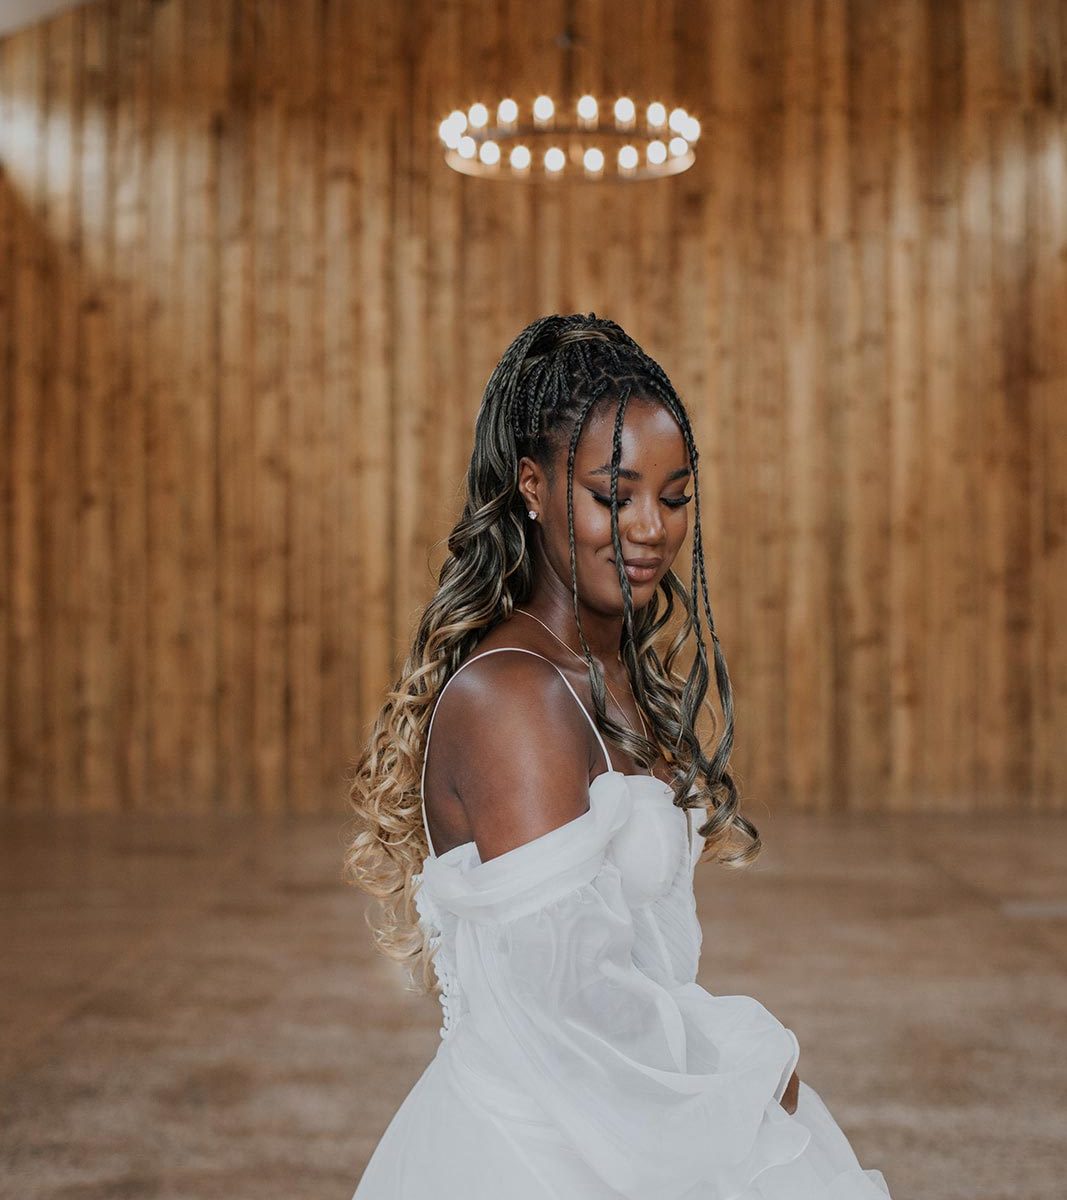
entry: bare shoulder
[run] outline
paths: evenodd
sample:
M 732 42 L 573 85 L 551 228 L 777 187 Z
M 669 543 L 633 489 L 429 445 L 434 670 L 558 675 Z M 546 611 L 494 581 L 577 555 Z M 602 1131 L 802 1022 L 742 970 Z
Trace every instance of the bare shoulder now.
M 460 800 L 483 862 L 575 818 L 589 808 L 589 776 L 596 763 L 596 752 L 592 732 L 575 698 L 554 665 L 531 652 L 487 653 L 480 647 L 450 682 L 439 703 L 432 736 L 444 743 L 443 764 L 451 789 Z

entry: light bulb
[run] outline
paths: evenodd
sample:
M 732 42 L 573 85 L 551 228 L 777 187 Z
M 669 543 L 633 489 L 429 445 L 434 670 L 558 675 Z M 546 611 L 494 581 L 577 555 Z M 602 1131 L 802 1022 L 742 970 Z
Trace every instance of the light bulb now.
M 648 106 L 646 115 L 649 126 L 655 128 L 661 127 L 666 122 L 666 110 L 664 104 L 657 102 L 653 102 Z
M 529 149 L 524 145 L 517 145 L 512 150 L 510 156 L 510 163 L 512 167 L 517 170 L 525 170 L 530 166 L 531 156 Z
M 499 103 L 497 115 L 498 123 L 504 125 L 511 124 L 516 120 L 518 112 L 518 107 L 516 103 L 513 99 L 504 99 Z
M 469 135 L 463 135 L 460 140 L 457 147 L 459 155 L 465 158 L 473 158 L 476 153 L 476 144 L 474 139 Z
M 680 134 L 684 133 L 685 124 L 688 120 L 688 114 L 683 108 L 677 107 L 671 111 L 668 123 L 671 130 Z
M 660 165 L 666 160 L 667 154 L 667 150 L 665 144 L 660 140 L 657 139 L 650 142 L 647 147 L 647 160 L 654 165 Z
M 686 155 L 689 149 L 688 144 L 683 137 L 678 136 L 671 139 L 669 145 L 670 156 L 679 157 Z
M 534 100 L 533 111 L 535 117 L 538 121 L 545 122 L 549 121 L 552 117 L 554 113 L 554 105 L 552 99 L 546 95 L 540 95 Z
M 488 111 L 485 105 L 481 103 L 476 103 L 469 108 L 468 117 L 471 128 L 480 128 L 486 125 L 488 120 Z
M 544 165 L 547 170 L 554 173 L 561 171 L 565 163 L 565 156 L 562 150 L 557 147 L 552 147 L 545 152 L 544 159 Z
M 595 120 L 598 114 L 598 105 L 596 99 L 592 95 L 586 94 L 581 97 L 577 103 L 577 112 L 579 117 L 586 121 L 591 121 Z
M 634 120 L 635 114 L 635 106 L 633 101 L 626 97 L 621 97 L 615 102 L 614 112 L 616 121 L 622 124 L 628 124 Z
M 583 163 L 586 170 L 592 173 L 598 172 L 602 170 L 604 163 L 604 156 L 601 150 L 592 146 L 584 152 Z
M 631 170 L 637 166 L 639 159 L 638 151 L 633 145 L 625 145 L 618 151 L 618 163 L 620 167 L 625 170 Z
M 482 162 L 487 165 L 494 165 L 498 163 L 500 158 L 500 149 L 496 142 L 490 140 L 483 142 L 479 150 L 479 157 Z

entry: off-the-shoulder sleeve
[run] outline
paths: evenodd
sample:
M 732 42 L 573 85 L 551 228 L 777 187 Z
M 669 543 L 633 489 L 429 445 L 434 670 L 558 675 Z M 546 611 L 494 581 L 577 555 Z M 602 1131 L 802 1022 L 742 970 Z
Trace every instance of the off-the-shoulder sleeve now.
M 436 901 L 457 915 L 456 956 L 462 967 L 469 1017 L 490 1049 L 500 1076 L 531 1097 L 604 1182 L 624 1197 L 678 1200 L 704 1181 L 715 1196 L 740 1195 L 762 1171 L 800 1156 L 812 1135 L 778 1104 L 800 1054 L 796 1037 L 756 1000 L 747 996 L 714 996 L 694 982 L 666 988 L 642 973 L 632 961 L 633 921 L 610 850 L 611 837 L 629 816 L 629 792 L 622 774 L 612 771 L 593 780 L 589 810 L 568 824 L 483 864 L 474 849 L 425 864 Z

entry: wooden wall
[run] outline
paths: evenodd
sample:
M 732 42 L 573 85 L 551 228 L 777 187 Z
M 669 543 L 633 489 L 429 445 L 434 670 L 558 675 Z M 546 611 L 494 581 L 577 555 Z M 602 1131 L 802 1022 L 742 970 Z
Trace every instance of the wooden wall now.
M 546 312 L 592 311 L 618 319 L 662 363 L 695 415 L 712 600 L 738 698 L 737 774 L 755 816 L 770 807 L 924 810 L 1061 809 L 1067 806 L 1067 539 L 1067 2 L 1063 0 L 670 0 L 578 3 L 579 85 L 604 95 L 676 95 L 704 124 L 696 167 L 668 183 L 620 186 L 488 184 L 451 173 L 440 160 L 436 124 L 453 106 L 559 89 L 563 1 L 117 0 L 85 5 L 0 42 L 0 798 L 9 808 L 343 810 L 344 778 L 428 592 L 459 504 L 475 413 L 491 366 L 524 323 Z

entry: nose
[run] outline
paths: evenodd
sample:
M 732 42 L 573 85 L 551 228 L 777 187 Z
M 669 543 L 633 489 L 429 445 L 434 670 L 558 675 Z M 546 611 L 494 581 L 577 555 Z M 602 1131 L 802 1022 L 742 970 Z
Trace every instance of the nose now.
M 630 519 L 626 530 L 629 540 L 638 545 L 653 548 L 662 545 L 665 538 L 666 531 L 657 496 L 639 504 L 634 500 L 629 507 Z

